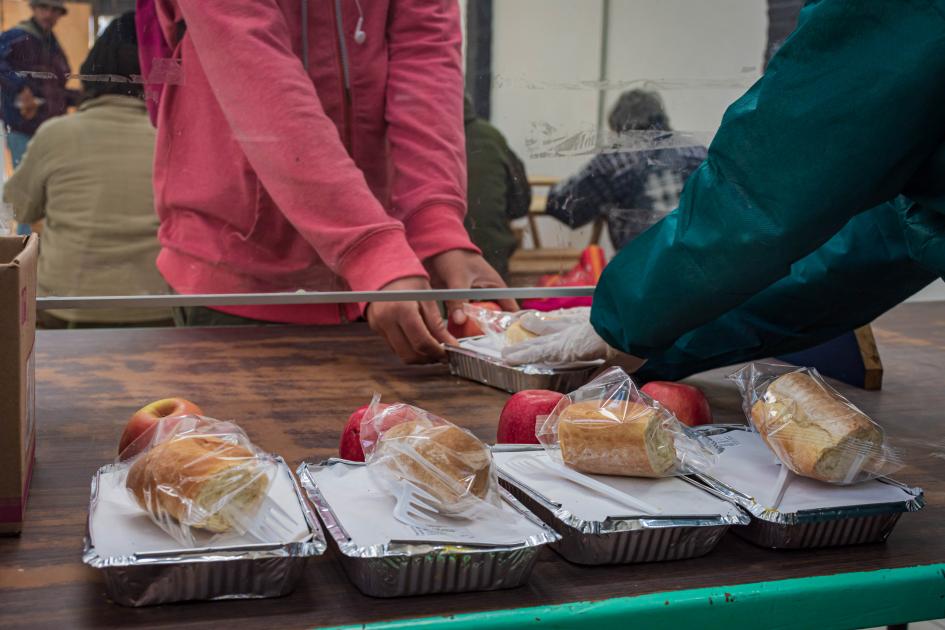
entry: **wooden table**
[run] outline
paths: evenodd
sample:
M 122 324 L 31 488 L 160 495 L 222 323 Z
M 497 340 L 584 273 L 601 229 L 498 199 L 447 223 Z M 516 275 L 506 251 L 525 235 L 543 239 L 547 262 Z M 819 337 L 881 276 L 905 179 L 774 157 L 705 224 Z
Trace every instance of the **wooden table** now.
M 511 591 L 385 600 L 364 597 L 347 580 L 336 560 L 329 555 L 312 561 L 296 593 L 282 599 L 182 604 L 140 609 L 124 608 L 107 602 L 99 574 L 79 562 L 92 474 L 112 458 L 124 421 L 141 403 L 176 394 L 197 400 L 211 416 L 236 419 L 262 448 L 282 454 L 289 462 L 316 461 L 334 454 L 341 426 L 351 410 L 367 402 L 375 389 L 387 399 L 413 402 L 464 425 L 484 439 L 493 440 L 496 420 L 506 394 L 451 377 L 444 367 L 402 367 L 362 325 L 345 328 L 159 329 L 39 332 L 37 365 L 39 438 L 36 469 L 25 532 L 20 538 L 0 539 L 0 627 L 28 624 L 64 627 L 104 627 L 130 625 L 233 627 L 299 627 L 402 620 L 401 627 L 417 627 L 419 617 L 433 617 L 426 626 L 519 627 L 528 623 L 558 627 L 640 627 L 762 625 L 789 627 L 869 626 L 945 616 L 945 460 L 928 456 L 923 444 L 942 440 L 945 427 L 945 304 L 903 306 L 880 320 L 875 329 L 887 370 L 883 392 L 846 391 L 852 399 L 917 448 L 900 480 L 924 487 L 929 505 L 920 513 L 905 516 L 886 544 L 809 551 L 777 552 L 757 548 L 729 534 L 708 557 L 672 563 L 586 568 L 567 563 L 550 551 L 544 552 L 528 585 Z M 709 392 L 719 421 L 739 419 L 739 399 L 717 370 L 694 379 Z

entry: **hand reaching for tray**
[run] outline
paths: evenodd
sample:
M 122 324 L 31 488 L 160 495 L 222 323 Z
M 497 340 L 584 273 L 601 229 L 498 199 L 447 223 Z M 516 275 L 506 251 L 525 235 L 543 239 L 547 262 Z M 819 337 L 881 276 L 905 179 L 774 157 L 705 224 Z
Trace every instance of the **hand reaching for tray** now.
M 445 352 L 441 344 L 456 345 L 456 340 L 447 330 L 446 324 L 440 315 L 435 302 L 373 302 L 367 307 L 366 315 L 370 328 L 384 338 L 387 343 L 406 364 L 430 363 L 445 360 Z M 397 290 L 410 291 L 427 290 L 431 288 L 425 278 L 409 277 L 396 280 L 386 285 L 382 290 Z
M 610 364 L 619 365 L 631 373 L 643 365 L 644 360 L 624 354 L 609 346 L 596 332 L 590 322 L 590 307 L 579 307 L 546 313 L 537 312 L 524 314 L 520 321 L 522 327 L 537 336 L 526 341 L 506 347 L 502 352 L 503 359 L 513 365 L 534 364 L 538 363 L 554 365 L 560 365 L 584 361 L 603 360 Z

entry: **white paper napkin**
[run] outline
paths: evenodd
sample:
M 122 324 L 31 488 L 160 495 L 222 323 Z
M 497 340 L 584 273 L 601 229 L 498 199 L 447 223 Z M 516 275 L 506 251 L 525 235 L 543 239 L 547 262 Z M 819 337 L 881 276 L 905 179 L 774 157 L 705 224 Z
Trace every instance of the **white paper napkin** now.
M 710 438 L 725 450 L 720 456 L 718 466 L 706 472 L 712 477 L 765 505 L 773 495 L 781 465 L 758 433 L 739 430 L 733 430 Z M 785 491 L 779 510 L 785 514 L 805 510 L 901 502 L 910 501 L 913 497 L 901 488 L 875 480 L 864 482 L 850 486 L 839 486 L 804 477 L 793 475 Z
M 522 543 L 527 539 L 542 532 L 541 527 L 531 522 L 511 506 L 503 502 L 501 515 L 486 518 L 466 519 L 439 517 L 436 527 L 410 527 L 392 517 L 396 499 L 375 485 L 371 479 L 369 468 L 338 463 L 321 469 L 312 469 L 312 476 L 321 493 L 330 506 L 341 526 L 358 546 L 365 547 L 384 544 L 394 541 L 407 542 L 433 542 L 490 546 L 510 546 Z
M 140 508 L 124 486 L 124 475 L 119 471 L 110 471 L 99 476 L 98 501 L 92 508 L 90 527 L 92 543 L 99 555 L 103 557 L 128 556 L 135 553 L 172 551 L 183 548 L 178 542 L 152 522 L 148 514 Z M 309 532 L 291 477 L 291 472 L 284 464 L 280 464 L 278 474 L 272 484 L 268 496 L 292 517 L 293 523 L 291 540 L 302 540 Z M 251 536 L 221 535 L 214 538 L 212 533 L 200 531 L 197 537 L 197 547 L 206 546 L 221 549 L 227 547 L 261 544 L 259 540 Z M 277 544 L 286 541 L 269 541 Z
M 559 504 L 578 518 L 589 521 L 603 521 L 608 517 L 617 518 L 629 516 L 639 516 L 639 512 L 562 477 L 540 472 L 523 472 L 508 463 L 517 458 L 536 458 L 545 462 L 551 462 L 543 450 L 494 452 L 494 460 L 504 475 L 521 482 L 554 503 Z M 655 479 L 598 475 L 588 475 L 596 480 L 660 508 L 662 513 L 648 518 L 660 518 L 738 515 L 737 507 L 704 491 L 681 479 L 673 477 Z

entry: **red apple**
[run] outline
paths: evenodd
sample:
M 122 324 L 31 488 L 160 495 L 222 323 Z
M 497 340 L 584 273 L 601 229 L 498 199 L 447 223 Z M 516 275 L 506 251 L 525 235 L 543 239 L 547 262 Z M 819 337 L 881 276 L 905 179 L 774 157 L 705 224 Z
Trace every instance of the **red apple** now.
M 641 391 L 660 403 L 677 417 L 683 423 L 690 426 L 695 426 L 712 423 L 712 416 L 709 403 L 702 391 L 693 386 L 681 383 L 662 381 L 652 381 L 642 387 Z
M 370 405 L 364 405 L 351 414 L 346 423 L 341 436 L 339 444 L 339 456 L 343 459 L 361 462 L 366 461 L 361 442 L 361 423 L 364 415 Z M 382 403 L 378 406 L 382 409 L 390 406 Z
M 194 402 L 181 398 L 166 398 L 151 403 L 143 407 L 133 414 L 126 426 L 121 437 L 118 451 L 120 459 L 127 459 L 137 454 L 149 444 L 149 433 L 161 418 L 191 415 L 203 415 L 202 411 Z
M 448 326 L 448 332 L 456 338 L 462 338 L 479 336 L 484 334 L 476 321 L 467 315 L 466 321 L 461 325 L 454 323 L 452 316 L 449 317 Z M 487 310 L 499 312 L 503 309 L 495 302 L 471 302 L 470 305 L 482 308 Z
M 524 390 L 515 394 L 507 401 L 500 415 L 496 443 L 501 444 L 539 444 L 536 435 L 536 421 L 539 416 L 545 416 L 551 413 L 564 394 L 547 390 Z

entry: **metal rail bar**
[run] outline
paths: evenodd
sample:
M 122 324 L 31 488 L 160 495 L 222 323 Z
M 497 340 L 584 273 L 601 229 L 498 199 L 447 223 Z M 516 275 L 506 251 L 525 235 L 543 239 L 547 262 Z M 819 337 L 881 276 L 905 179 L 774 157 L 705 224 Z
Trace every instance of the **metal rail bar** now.
M 333 304 L 366 302 L 476 300 L 518 299 L 556 297 L 584 297 L 593 295 L 594 287 L 590 286 L 574 287 L 542 287 L 467 289 L 449 289 L 418 291 L 382 291 L 360 292 L 351 291 L 319 292 L 221 294 L 115 296 L 37 297 L 38 310 L 63 309 L 148 308 L 194 306 L 272 305 L 299 304 Z

